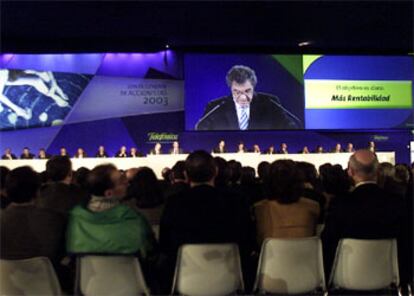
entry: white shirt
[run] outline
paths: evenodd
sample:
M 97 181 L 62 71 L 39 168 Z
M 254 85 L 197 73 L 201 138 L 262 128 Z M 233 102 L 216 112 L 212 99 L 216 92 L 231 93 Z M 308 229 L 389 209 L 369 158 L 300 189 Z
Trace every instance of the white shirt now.
M 243 108 L 244 109 L 247 115 L 249 121 L 250 117 L 250 105 L 247 107 L 242 108 L 242 107 L 235 102 L 234 102 L 235 104 L 235 108 L 236 106 L 238 121 L 240 125 L 242 113 Z

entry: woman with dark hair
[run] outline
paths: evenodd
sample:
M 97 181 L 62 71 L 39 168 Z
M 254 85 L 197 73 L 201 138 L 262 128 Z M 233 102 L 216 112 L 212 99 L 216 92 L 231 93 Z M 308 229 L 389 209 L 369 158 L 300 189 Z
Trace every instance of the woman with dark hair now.
M 147 167 L 141 167 L 130 181 L 127 193 L 127 200 L 135 206 L 137 210 L 145 216 L 151 225 L 159 225 L 160 219 L 164 204 L 164 200 L 162 190 L 155 174 L 151 168 Z
M 261 201 L 255 205 L 255 210 L 257 230 L 257 240 L 260 245 L 265 238 L 296 237 L 305 237 L 315 235 L 317 222 L 320 212 L 319 204 L 312 200 L 302 197 L 303 189 L 303 184 L 299 174 L 297 166 L 295 162 L 291 160 L 277 160 L 271 164 L 269 176 L 269 184 L 270 194 L 269 199 Z

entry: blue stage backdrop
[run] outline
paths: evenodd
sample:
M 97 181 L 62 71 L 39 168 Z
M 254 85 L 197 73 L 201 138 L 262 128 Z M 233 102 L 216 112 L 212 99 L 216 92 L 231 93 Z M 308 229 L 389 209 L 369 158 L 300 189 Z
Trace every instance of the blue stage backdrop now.
M 273 55 L 209 55 L 193 54 L 185 56 L 169 50 L 155 53 L 131 53 L 35 55 L 7 54 L 0 55 L 1 96 L 0 113 L 0 150 L 10 147 L 17 155 L 27 145 L 35 154 L 39 148 L 46 148 L 50 154 L 56 154 L 61 146 L 66 146 L 70 154 L 74 154 L 78 147 L 83 147 L 90 156 L 95 155 L 98 145 L 104 145 L 110 154 L 114 154 L 121 145 L 133 147 L 146 154 L 156 142 L 161 142 L 166 152 L 173 141 L 178 139 L 186 153 L 198 149 L 211 150 L 220 139 L 225 139 L 230 150 L 235 150 L 238 142 L 242 141 L 249 147 L 258 143 L 263 150 L 272 145 L 278 146 L 283 142 L 288 143 L 290 153 L 298 152 L 305 144 L 312 150 L 319 144 L 329 151 L 338 142 L 344 146 L 350 141 L 358 148 L 366 147 L 368 141 L 375 141 L 380 151 L 396 151 L 398 162 L 410 162 L 408 144 L 414 138 L 410 126 L 412 122 L 412 71 L 410 80 L 407 75 L 413 59 L 405 57 L 385 59 L 384 65 L 393 70 L 392 79 L 382 70 L 369 78 L 376 83 L 385 77 L 393 83 L 403 82 L 399 92 L 390 87 L 391 96 L 403 93 L 397 102 L 404 108 L 378 110 L 381 130 L 367 123 L 369 109 L 340 109 L 307 108 L 309 102 L 314 103 L 313 80 L 363 80 L 365 76 L 346 76 L 350 69 L 358 69 L 357 62 L 369 67 L 378 66 L 378 59 L 331 57 L 312 57 Z M 230 93 L 224 79 L 229 68 L 236 64 L 249 65 L 256 70 L 258 77 L 257 90 L 277 95 L 285 107 L 296 114 L 309 129 L 292 131 L 198 132 L 192 130 L 201 113 L 207 101 Z M 352 122 L 355 129 L 347 129 L 336 120 L 341 118 L 341 112 L 345 112 L 344 121 Z M 317 125 L 331 117 L 334 121 L 323 123 L 322 127 Z M 325 118 L 320 115 L 327 111 L 330 115 Z M 387 119 L 391 122 L 389 126 L 383 126 Z M 388 129 L 384 127 L 397 127 L 405 129 Z M 331 72 L 337 66 L 339 71 Z M 362 123 L 359 128 L 355 122 Z M 310 89 L 305 85 L 310 82 Z M 410 96 L 405 94 L 410 89 Z

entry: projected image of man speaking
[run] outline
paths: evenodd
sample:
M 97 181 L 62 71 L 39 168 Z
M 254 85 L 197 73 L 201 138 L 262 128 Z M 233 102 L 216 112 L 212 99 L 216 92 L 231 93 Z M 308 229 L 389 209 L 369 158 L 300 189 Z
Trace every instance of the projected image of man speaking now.
M 218 98 L 209 102 L 206 107 L 203 115 L 198 121 L 195 127 L 196 130 L 258 130 L 281 129 L 298 129 L 303 128 L 303 124 L 297 117 L 282 106 L 277 96 L 268 94 L 255 92 L 255 88 L 257 84 L 257 78 L 254 70 L 244 65 L 234 65 L 228 72 L 226 76 L 226 82 L 231 91 L 231 95 Z

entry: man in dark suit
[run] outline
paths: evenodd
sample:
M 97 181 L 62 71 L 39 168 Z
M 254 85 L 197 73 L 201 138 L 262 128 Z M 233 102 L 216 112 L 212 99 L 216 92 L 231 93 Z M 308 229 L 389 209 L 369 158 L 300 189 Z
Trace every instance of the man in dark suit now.
M 10 148 L 6 148 L 5 151 L 6 152 L 2 155 L 2 159 L 4 160 L 8 160 L 17 159 L 16 155 L 12 153 Z
M 257 78 L 254 70 L 246 66 L 236 65 L 229 70 L 226 77 L 226 81 L 231 91 L 231 95 L 219 98 L 208 103 L 202 116 L 195 126 L 195 130 L 255 130 L 278 129 L 298 129 L 303 127 L 302 122 L 294 115 L 281 105 L 279 99 L 275 96 L 268 94 L 254 92 L 257 82 Z
M 168 273 L 172 275 L 178 249 L 182 244 L 207 243 L 235 243 L 239 245 L 242 261 L 250 255 L 254 242 L 254 229 L 251 222 L 247 204 L 242 203 L 242 198 L 234 193 L 222 191 L 214 187 L 214 181 L 218 171 L 213 157 L 205 151 L 195 151 L 188 156 L 185 163 L 185 171 L 191 188 L 169 198 L 164 209 L 160 224 L 160 248 L 167 256 Z M 169 282 L 165 286 L 170 287 Z
M 338 197 L 332 201 L 331 205 L 327 213 L 324 230 L 321 237 L 323 242 L 325 266 L 325 272 L 329 273 L 331 269 L 337 245 L 340 239 L 345 238 L 370 239 L 393 238 L 400 238 L 403 216 L 402 200 L 395 196 L 391 196 L 381 189 L 376 183 L 377 171 L 379 164 L 375 154 L 368 150 L 357 150 L 350 158 L 348 166 L 348 175 L 353 179 L 355 186 L 347 196 Z
M 182 154 L 184 153 L 182 148 L 179 146 L 179 142 L 178 141 L 174 141 L 172 144 L 172 148 L 168 150 L 169 154 Z

